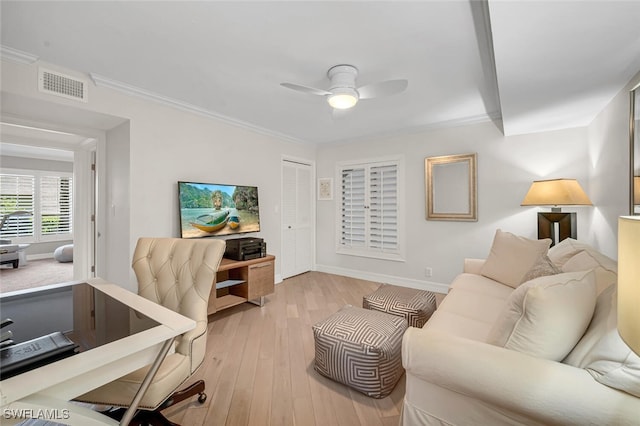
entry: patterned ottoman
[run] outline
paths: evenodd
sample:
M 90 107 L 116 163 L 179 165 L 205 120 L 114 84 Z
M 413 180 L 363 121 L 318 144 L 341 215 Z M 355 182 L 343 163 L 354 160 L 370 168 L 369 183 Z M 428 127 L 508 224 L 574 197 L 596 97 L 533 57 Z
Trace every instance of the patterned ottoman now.
M 409 326 L 421 328 L 431 316 L 436 308 L 436 303 L 435 294 L 431 292 L 404 287 L 383 284 L 375 292 L 363 297 L 363 308 L 387 313 L 405 318 L 408 322 Z
M 347 305 L 331 316 L 313 326 L 315 345 L 315 370 L 323 375 L 353 388 L 371 397 L 382 398 L 391 393 L 404 371 L 401 362 L 401 345 L 404 332 L 407 328 L 407 321 L 400 317 Z

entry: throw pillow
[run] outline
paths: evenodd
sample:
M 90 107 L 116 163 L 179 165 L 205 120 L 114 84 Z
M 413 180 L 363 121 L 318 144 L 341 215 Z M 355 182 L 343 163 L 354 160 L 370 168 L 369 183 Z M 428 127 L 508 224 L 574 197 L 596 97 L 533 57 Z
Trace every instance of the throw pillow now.
M 562 272 L 549 258 L 547 255 L 542 255 L 529 271 L 525 275 L 522 281 L 525 282 L 544 276 L 552 275 L 557 274 Z
M 565 238 L 557 244 L 550 248 L 548 252 L 549 257 L 555 265 L 560 268 L 572 257 L 579 252 L 591 248 L 588 244 L 583 243 L 571 238 Z
M 522 283 L 526 275 L 538 261 L 540 257 L 546 254 L 551 243 L 551 239 L 537 240 L 533 240 L 497 229 L 489 255 L 481 270 L 481 275 L 485 276 L 509 286 L 515 288 Z
M 597 294 L 600 294 L 604 289 L 617 282 L 617 266 L 616 262 L 599 253 L 588 250 L 582 250 L 565 262 L 562 268 L 562 272 L 570 272 L 583 271 L 593 269 L 596 275 L 596 284 Z
M 595 277 L 593 271 L 572 272 L 541 277 L 525 283 L 514 290 L 507 300 L 507 305 L 489 333 L 488 343 L 531 355 L 536 357 L 559 361 L 567 355 L 580 339 L 590 323 L 596 302 Z

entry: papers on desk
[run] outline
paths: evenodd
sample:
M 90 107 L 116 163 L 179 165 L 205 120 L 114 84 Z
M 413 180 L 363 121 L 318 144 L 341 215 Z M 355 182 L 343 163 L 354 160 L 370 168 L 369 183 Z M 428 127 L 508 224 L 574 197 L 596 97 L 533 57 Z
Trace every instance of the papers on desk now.
M 32 369 L 42 366 L 77 353 L 78 346 L 72 341 L 60 332 L 55 332 L 38 338 L 4 348 L 0 349 L 0 380 L 2 380 Z

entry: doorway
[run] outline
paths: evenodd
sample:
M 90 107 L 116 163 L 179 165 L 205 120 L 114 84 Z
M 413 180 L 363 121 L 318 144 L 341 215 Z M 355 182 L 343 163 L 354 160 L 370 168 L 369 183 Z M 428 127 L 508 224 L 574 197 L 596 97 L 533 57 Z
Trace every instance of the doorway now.
M 11 117 L 2 121 L 2 170 L 8 178 L 27 180 L 33 179 L 34 186 L 29 210 L 35 214 L 33 232 L 14 236 L 11 241 L 26 246 L 24 258 L 15 270 L 2 269 L 3 292 L 25 289 L 74 280 L 82 280 L 92 277 L 95 263 L 95 233 L 92 223 L 95 213 L 95 164 L 97 141 L 94 137 L 64 130 L 57 126 L 22 118 Z M 59 250 L 62 255 L 54 259 L 53 254 Z M 23 194 L 25 189 L 21 188 L 19 192 Z
M 291 159 L 282 159 L 282 231 L 281 270 L 283 279 L 312 270 L 314 247 L 314 217 L 313 213 L 314 187 L 313 183 L 314 167 L 312 163 Z

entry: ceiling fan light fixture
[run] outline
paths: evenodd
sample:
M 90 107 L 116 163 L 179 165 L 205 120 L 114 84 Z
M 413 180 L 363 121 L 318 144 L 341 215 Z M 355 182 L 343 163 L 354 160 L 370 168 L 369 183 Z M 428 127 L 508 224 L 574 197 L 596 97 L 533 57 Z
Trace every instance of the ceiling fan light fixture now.
M 351 88 L 334 88 L 329 96 L 327 100 L 330 106 L 336 109 L 347 109 L 351 108 L 357 104 L 358 100 L 358 94 L 356 90 Z

